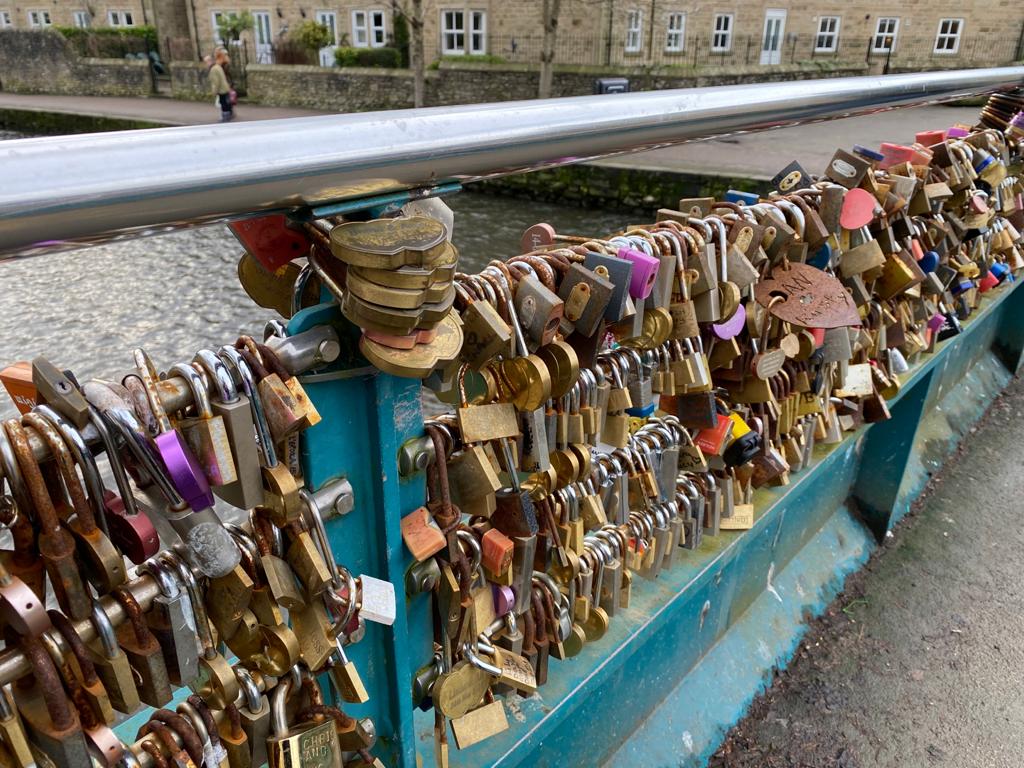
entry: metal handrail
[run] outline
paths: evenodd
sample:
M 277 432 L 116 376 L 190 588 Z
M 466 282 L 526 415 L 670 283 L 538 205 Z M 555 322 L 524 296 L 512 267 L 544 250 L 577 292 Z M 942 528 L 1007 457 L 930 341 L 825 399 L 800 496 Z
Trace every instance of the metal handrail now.
M 712 137 L 857 115 L 890 108 L 922 105 L 1022 85 L 1024 67 L 999 68 L 757 84 L 290 119 L 228 125 L 215 125 L 30 139 L 0 142 L 0 254 L 25 255 L 276 211 L 523 172 Z

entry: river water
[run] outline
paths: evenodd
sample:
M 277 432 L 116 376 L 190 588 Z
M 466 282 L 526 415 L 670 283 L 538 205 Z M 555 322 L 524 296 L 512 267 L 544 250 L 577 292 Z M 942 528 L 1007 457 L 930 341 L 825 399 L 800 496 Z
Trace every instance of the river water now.
M 79 377 L 108 376 L 132 367 L 131 348 L 145 346 L 161 369 L 190 358 L 196 349 L 230 342 L 241 333 L 259 334 L 272 313 L 253 304 L 239 286 L 235 271 L 241 248 L 224 226 L 214 226 L 34 258 L 0 263 L 0 366 L 43 354 L 60 367 L 72 369 Z M 446 200 L 455 212 L 454 241 L 460 250 L 462 271 L 475 271 L 490 260 L 515 255 L 523 229 L 545 220 L 564 232 L 598 234 L 615 230 L 636 217 L 625 214 L 462 192 Z M 15 413 L 9 400 L 0 394 L 0 418 Z M 14 137 L 0 132 L 0 139 Z

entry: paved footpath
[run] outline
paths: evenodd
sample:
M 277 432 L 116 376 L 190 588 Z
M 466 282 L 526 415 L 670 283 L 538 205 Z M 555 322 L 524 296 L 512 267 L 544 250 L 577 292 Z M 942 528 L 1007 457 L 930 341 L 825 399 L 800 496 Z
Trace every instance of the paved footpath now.
M 881 141 L 910 142 L 917 131 L 927 128 L 943 128 L 957 122 L 973 122 L 978 116 L 978 107 L 933 106 L 883 112 L 872 115 L 704 141 L 615 158 L 601 164 L 706 175 L 768 179 L 791 160 L 798 159 L 810 173 L 821 173 L 837 146 L 850 146 L 857 143 L 876 148 Z M 85 97 L 11 94 L 0 92 L 0 107 L 137 119 L 172 125 L 191 125 L 215 122 L 219 114 L 212 103 L 183 101 L 157 97 L 147 98 Z M 236 108 L 237 120 L 245 121 L 328 114 L 309 110 L 241 104 Z
M 1024 379 L 1016 378 L 942 471 L 916 509 L 898 528 L 893 543 L 870 560 L 865 570 L 848 578 L 846 589 L 804 639 L 791 666 L 753 706 L 711 763 L 712 768 L 1020 768 L 1024 763 L 1024 588 L 1021 578 L 1024 544 L 1021 512 L 1024 507 L 1024 474 L 1020 470 L 1019 426 L 1024 418 Z
M 219 108 L 214 106 L 212 95 L 208 102 L 185 101 L 159 97 L 145 98 L 43 95 L 0 93 L 0 111 L 5 108 L 151 121 L 171 126 L 194 125 L 212 123 L 219 121 Z M 236 121 L 263 120 L 324 114 L 316 111 L 255 105 L 239 105 L 236 109 Z

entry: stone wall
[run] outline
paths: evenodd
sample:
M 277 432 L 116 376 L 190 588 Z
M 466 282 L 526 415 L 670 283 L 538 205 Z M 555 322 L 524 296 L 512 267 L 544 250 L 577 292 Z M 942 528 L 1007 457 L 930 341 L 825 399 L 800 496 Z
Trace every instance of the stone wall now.
M 293 66 L 251 65 L 247 68 L 249 100 L 270 105 L 289 106 L 340 112 L 352 112 L 412 107 L 412 74 L 409 70 L 349 69 Z M 863 74 L 866 66 L 840 68 L 787 66 L 770 70 L 728 70 L 683 76 L 649 71 L 628 72 L 570 68 L 556 72 L 553 88 L 555 97 L 592 94 L 594 78 L 604 76 L 629 76 L 633 90 L 648 90 L 853 75 Z M 500 66 L 446 63 L 427 73 L 426 96 L 428 106 L 529 99 L 536 98 L 538 75 L 535 67 L 510 65 Z M 172 83 L 178 82 L 177 69 L 183 64 L 172 67 Z M 183 94 L 189 91 L 182 85 Z
M 340 69 L 305 66 L 250 65 L 247 69 L 248 100 L 278 106 L 290 106 L 328 111 L 351 112 L 407 108 L 412 106 L 412 76 L 408 70 L 395 70 L 350 68 Z M 437 73 L 430 73 L 429 83 L 437 79 Z
M 660 207 L 676 208 L 681 198 L 712 196 L 720 198 L 731 188 L 765 195 L 771 188 L 770 182 L 763 180 L 694 174 L 593 164 L 577 164 L 523 174 L 510 175 L 473 183 L 466 188 L 472 191 L 600 209 L 630 210 L 643 216 Z
M 79 58 L 60 34 L 54 31 L 0 30 L 0 90 L 19 93 L 42 93 L 76 95 L 117 96 L 146 96 L 153 92 L 153 84 L 148 63 L 136 60 Z
M 199 62 L 172 62 L 169 66 L 171 85 L 171 97 L 177 99 L 199 101 L 213 101 L 207 77 L 207 71 L 205 65 Z

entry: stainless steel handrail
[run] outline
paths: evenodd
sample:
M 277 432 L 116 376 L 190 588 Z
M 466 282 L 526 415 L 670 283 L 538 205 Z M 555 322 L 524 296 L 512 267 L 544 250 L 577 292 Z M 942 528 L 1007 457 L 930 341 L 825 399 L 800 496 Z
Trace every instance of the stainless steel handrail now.
M 0 143 L 0 254 L 29 254 L 236 218 L 258 212 L 282 210 L 459 181 L 466 182 L 711 137 L 850 116 L 891 108 L 919 105 L 1020 85 L 1024 80 L 1024 67 L 1000 68 L 772 83 L 398 111 L 8 141 Z

